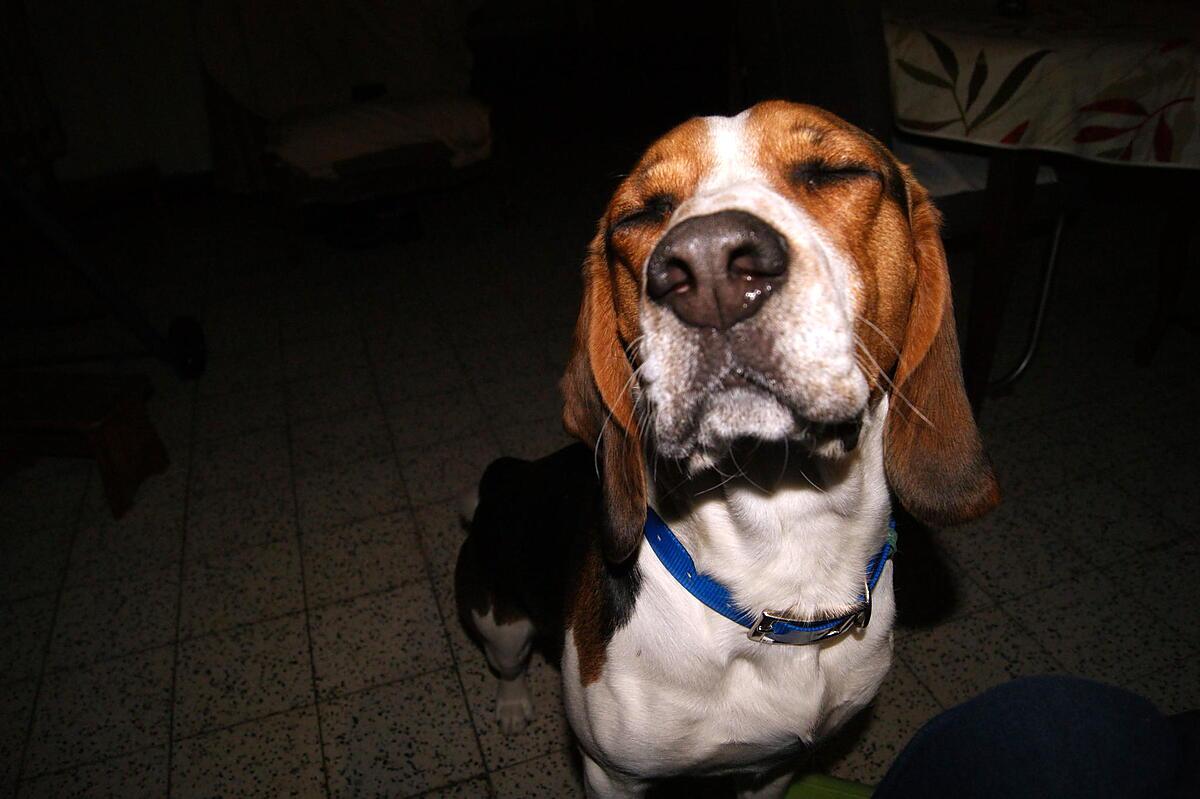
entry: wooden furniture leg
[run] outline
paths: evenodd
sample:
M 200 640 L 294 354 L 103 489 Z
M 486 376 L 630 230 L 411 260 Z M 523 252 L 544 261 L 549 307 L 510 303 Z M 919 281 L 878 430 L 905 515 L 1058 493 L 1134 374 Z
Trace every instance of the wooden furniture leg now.
M 981 411 L 986 394 L 1012 277 L 1012 264 L 1021 252 L 1029 206 L 1032 200 L 1038 165 L 1037 156 L 1029 151 L 997 151 L 989 160 L 986 200 L 987 211 L 981 230 L 972 284 L 966 337 L 963 355 L 964 380 L 969 399 L 977 417 Z
M 1166 206 L 1163 228 L 1161 233 L 1155 311 L 1147 331 L 1136 343 L 1135 362 L 1143 366 L 1150 363 L 1171 326 L 1182 322 L 1180 297 L 1184 293 L 1187 274 L 1189 270 L 1189 245 L 1194 235 L 1194 205 L 1183 191 L 1177 189 Z M 1193 191 L 1200 186 L 1200 181 L 1194 181 L 1190 187 Z

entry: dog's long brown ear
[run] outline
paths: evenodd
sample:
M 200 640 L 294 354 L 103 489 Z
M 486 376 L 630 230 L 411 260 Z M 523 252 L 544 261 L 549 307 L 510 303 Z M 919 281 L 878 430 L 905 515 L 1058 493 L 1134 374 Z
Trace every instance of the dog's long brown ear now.
M 945 252 L 940 237 L 940 215 L 921 186 L 909 179 L 910 215 L 917 269 L 909 318 L 894 377 L 885 436 L 885 466 L 889 483 L 904 507 L 917 519 L 934 527 L 969 521 L 987 512 L 999 502 L 999 489 L 983 447 L 964 389 Z
M 563 421 L 567 431 L 596 450 L 603 497 L 603 548 L 606 559 L 617 564 L 626 560 L 637 550 L 646 516 L 647 498 L 644 457 L 637 427 L 632 393 L 633 373 L 625 348 L 636 322 L 637 283 L 624 271 L 610 268 L 605 255 L 603 235 L 598 235 L 592 244 L 584 268 L 584 295 L 574 334 L 573 348 L 561 385 L 564 398 Z

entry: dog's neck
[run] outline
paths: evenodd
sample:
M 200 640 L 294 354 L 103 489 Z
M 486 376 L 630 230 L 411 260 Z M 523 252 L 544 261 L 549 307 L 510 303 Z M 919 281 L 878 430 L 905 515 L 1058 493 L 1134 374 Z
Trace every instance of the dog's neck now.
M 673 481 L 668 476 L 656 480 L 650 501 L 691 554 L 699 571 L 727 585 L 736 603 L 755 612 L 767 610 L 796 618 L 815 618 L 850 610 L 862 592 L 865 566 L 886 539 L 890 503 L 883 462 L 883 429 L 888 407 L 886 397 L 865 415 L 857 448 L 838 458 L 820 458 L 797 452 L 795 446 L 769 444 L 741 453 L 733 452 L 721 469 Z

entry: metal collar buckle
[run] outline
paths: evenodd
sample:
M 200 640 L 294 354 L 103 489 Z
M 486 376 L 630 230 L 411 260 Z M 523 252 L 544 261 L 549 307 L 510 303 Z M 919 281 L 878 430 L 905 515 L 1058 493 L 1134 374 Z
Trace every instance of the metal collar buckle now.
M 867 627 L 870 621 L 872 604 L 870 586 L 864 581 L 864 598 L 859 608 L 847 616 L 829 620 L 813 621 L 799 620 L 786 617 L 764 610 L 750 629 L 748 637 L 754 642 L 802 645 L 823 642 L 839 636 L 853 628 L 862 629 Z M 776 629 L 776 625 L 780 625 L 782 629 Z

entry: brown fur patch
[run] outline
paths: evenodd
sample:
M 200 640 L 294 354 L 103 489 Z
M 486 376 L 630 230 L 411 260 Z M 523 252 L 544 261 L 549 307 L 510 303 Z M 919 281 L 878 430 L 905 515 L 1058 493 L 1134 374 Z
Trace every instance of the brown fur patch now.
M 604 611 L 603 588 L 601 577 L 604 565 L 596 550 L 589 551 L 580 565 L 580 577 L 567 610 L 567 628 L 573 632 L 581 684 L 586 687 L 598 681 L 603 671 L 610 637 L 603 634 L 602 615 Z

